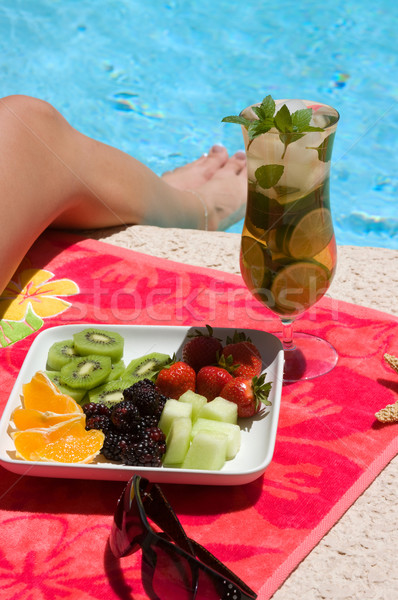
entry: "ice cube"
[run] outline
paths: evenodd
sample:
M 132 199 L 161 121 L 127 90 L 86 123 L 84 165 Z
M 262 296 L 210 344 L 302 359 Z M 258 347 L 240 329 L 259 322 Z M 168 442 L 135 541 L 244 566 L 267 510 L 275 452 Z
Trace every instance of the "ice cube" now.
M 310 123 L 311 126 L 325 128 L 330 123 L 330 119 L 326 116 L 323 114 L 317 112 L 313 112 L 312 117 Z
M 283 105 L 286 105 L 291 115 L 292 114 L 299 110 L 306 109 L 307 107 L 304 101 L 296 99 L 288 99 L 286 100 L 278 100 L 275 102 L 276 106 L 275 114 L 280 110 Z

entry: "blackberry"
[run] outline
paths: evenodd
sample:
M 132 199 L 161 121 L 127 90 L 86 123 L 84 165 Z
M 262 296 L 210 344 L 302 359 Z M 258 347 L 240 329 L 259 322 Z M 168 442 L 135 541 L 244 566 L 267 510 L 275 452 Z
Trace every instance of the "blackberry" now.
M 153 426 L 146 430 L 145 437 L 151 440 L 152 442 L 157 443 L 161 443 L 165 442 L 166 438 L 165 434 L 163 432 L 159 427 Z
M 98 414 L 100 415 L 94 415 L 86 418 L 86 430 L 95 429 L 101 430 L 105 433 L 113 428 L 112 423 L 109 416 Z
M 123 462 L 128 465 L 135 466 L 160 467 L 162 465 L 161 454 L 158 450 L 155 445 L 142 439 L 141 441 L 128 447 L 124 453 L 123 451 Z
M 105 440 L 101 451 L 106 459 L 134 466 L 160 467 L 162 463 L 162 457 L 166 450 L 165 436 L 158 426 L 160 416 L 167 398 L 163 395 L 152 381 L 144 378 L 123 391 L 123 400 L 107 412 L 103 413 L 96 404 L 90 403 L 84 407 L 87 418 L 87 427 L 103 429 L 105 436 Z
M 152 427 L 146 430 L 144 440 L 148 440 L 156 448 L 156 452 L 161 456 L 166 452 L 166 437 L 162 430 L 158 427 Z
M 107 432 L 105 438 L 103 446 L 101 452 L 107 460 L 110 460 L 118 462 L 124 462 L 123 458 L 124 452 L 128 450 L 132 445 L 130 436 L 128 434 L 111 430 Z
M 165 453 L 166 449 L 166 437 L 160 428 L 156 427 L 151 427 L 145 431 L 142 441 L 148 448 L 152 448 L 154 454 L 161 456 Z
M 85 414 L 87 418 L 98 415 L 103 415 L 109 417 L 110 417 L 111 413 L 111 409 L 105 405 L 100 403 L 97 403 L 92 402 L 85 404 L 83 407 L 83 411 Z
M 130 423 L 129 432 L 137 439 L 142 439 L 148 426 L 148 425 L 143 418 L 139 417 Z
M 154 382 L 148 379 L 142 379 L 123 391 L 124 399 L 134 402 L 142 416 L 148 416 L 159 415 L 163 409 L 167 397 L 165 397 L 156 386 Z
M 113 410 L 111 416 L 111 420 L 113 424 L 118 430 L 125 431 L 129 431 L 134 422 L 138 421 L 140 418 L 139 412 L 137 408 L 134 403 L 128 400 L 124 400 L 116 405 Z
M 164 407 L 167 400 L 167 397 L 161 394 L 158 400 L 158 407 L 154 415 L 159 422 L 159 420 L 161 415 Z
M 159 419 L 155 416 L 145 416 L 141 417 L 142 426 L 146 429 L 148 429 L 152 427 L 156 427 L 158 424 Z

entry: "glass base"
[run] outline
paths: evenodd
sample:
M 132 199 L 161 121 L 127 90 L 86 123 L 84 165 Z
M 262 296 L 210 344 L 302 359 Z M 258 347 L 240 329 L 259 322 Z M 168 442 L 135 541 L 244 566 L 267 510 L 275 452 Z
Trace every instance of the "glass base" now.
M 334 368 L 338 360 L 338 354 L 334 347 L 327 341 L 313 335 L 299 332 L 295 332 L 293 337 L 294 345 L 291 349 L 284 349 L 284 370 L 283 383 L 290 383 L 313 379 L 329 372 Z M 275 334 L 282 340 L 282 335 Z

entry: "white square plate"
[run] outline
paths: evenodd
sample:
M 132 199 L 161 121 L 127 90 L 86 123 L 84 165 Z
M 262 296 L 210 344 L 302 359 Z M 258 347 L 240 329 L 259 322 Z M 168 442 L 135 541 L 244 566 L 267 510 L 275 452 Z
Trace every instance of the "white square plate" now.
M 124 359 L 126 364 L 133 359 L 155 351 L 181 357 L 182 348 L 187 339 L 187 334 L 194 329 L 206 329 L 198 327 L 191 328 L 174 326 L 134 326 L 91 324 L 56 326 L 43 331 L 35 339 L 25 359 L 0 421 L 0 462 L 6 469 L 19 474 L 48 477 L 107 480 L 127 480 L 136 472 L 154 482 L 178 483 L 212 485 L 236 485 L 250 482 L 259 477 L 270 463 L 274 450 L 281 398 L 283 369 L 283 352 L 281 343 L 276 337 L 268 333 L 254 330 L 244 330 L 260 351 L 267 376 L 265 380 L 273 382 L 269 398 L 272 403 L 271 407 L 264 407 L 255 417 L 238 421 L 242 431 L 242 444 L 238 455 L 232 460 L 228 461 L 220 471 L 188 470 L 167 467 L 156 468 L 134 467 L 106 461 L 100 454 L 93 463 L 73 465 L 61 463 L 24 461 L 17 459 L 14 443 L 10 435 L 14 428 L 11 418 L 14 409 L 22 404 L 20 398 L 23 383 L 28 383 L 38 370 L 45 370 L 48 350 L 54 342 L 69 339 L 77 332 L 89 327 L 101 328 L 120 333 L 125 339 Z M 214 335 L 224 342 L 228 335 L 233 335 L 234 330 L 227 328 L 214 328 Z

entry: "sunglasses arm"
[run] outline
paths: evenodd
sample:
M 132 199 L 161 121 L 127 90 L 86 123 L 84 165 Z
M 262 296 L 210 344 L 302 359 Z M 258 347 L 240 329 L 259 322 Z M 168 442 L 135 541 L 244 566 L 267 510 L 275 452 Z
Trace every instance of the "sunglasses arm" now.
M 204 547 L 194 540 L 190 538 L 190 541 L 195 551 L 195 556 L 202 562 L 228 579 L 237 584 L 245 595 L 242 594 L 240 600 L 253 600 L 257 598 L 257 594 L 243 581 L 233 572 L 228 569 L 228 567 L 220 561 Z
M 185 552 L 195 556 L 194 550 L 192 546 L 191 541 L 186 534 L 174 511 L 158 485 L 155 484 L 151 486 L 149 493 L 140 494 L 145 508 L 146 513 L 157 526 L 161 528 L 164 533 L 172 540 L 178 544 Z

